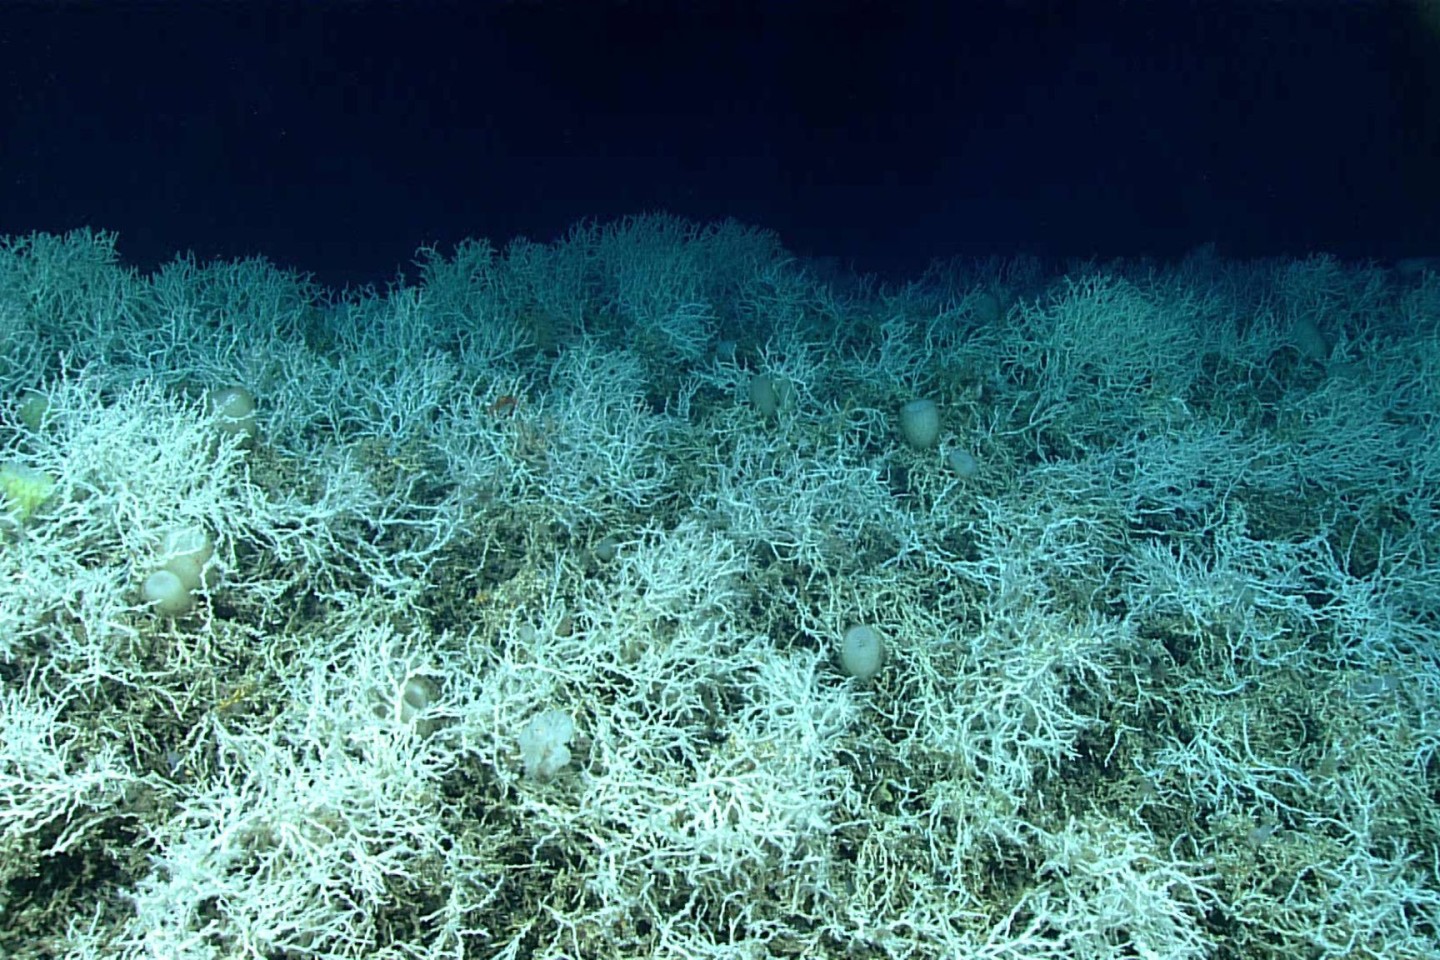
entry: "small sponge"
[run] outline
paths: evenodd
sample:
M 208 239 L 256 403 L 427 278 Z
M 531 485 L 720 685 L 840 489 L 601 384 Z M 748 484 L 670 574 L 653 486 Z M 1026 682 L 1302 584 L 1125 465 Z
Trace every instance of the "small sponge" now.
M 874 678 L 879 672 L 885 660 L 885 648 L 883 639 L 877 630 L 867 625 L 857 624 L 848 628 L 842 639 L 839 656 L 841 667 L 845 673 L 861 681 L 867 681 Z
M 548 710 L 532 718 L 521 731 L 518 738 L 521 755 L 527 777 L 541 781 L 548 781 L 570 763 L 571 755 L 568 745 L 574 733 L 574 722 L 570 716 L 559 710 Z

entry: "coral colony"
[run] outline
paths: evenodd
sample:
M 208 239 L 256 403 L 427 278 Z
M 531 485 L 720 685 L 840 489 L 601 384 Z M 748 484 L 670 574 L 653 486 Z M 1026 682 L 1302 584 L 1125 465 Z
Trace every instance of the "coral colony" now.
M 0 245 L 0 904 L 6 956 L 96 958 L 909 958 L 1009 960 L 1381 957 L 1414 960 L 1440 955 L 1440 619 L 1440 275 L 1329 259 L 1228 263 L 1203 250 L 1172 266 L 1004 261 L 941 264 L 902 286 L 813 272 L 765 230 L 652 216 L 577 226 L 560 241 L 424 251 L 418 281 L 340 295 L 263 262 L 173 262 L 148 275 L 122 265 L 113 234 L 15 236 Z

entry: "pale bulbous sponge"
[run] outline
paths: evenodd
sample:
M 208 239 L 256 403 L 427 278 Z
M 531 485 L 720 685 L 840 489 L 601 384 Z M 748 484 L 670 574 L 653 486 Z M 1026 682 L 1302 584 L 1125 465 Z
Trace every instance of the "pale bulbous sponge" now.
M 878 674 L 885 661 L 885 645 L 881 634 L 872 627 L 857 623 L 848 628 L 842 638 L 839 654 L 841 668 L 848 675 L 862 681 L 871 680 Z
M 551 709 L 531 718 L 519 734 L 518 741 L 526 776 L 531 779 L 542 781 L 550 780 L 570 763 L 571 755 L 569 743 L 575 732 L 574 721 L 569 715 L 559 710 Z

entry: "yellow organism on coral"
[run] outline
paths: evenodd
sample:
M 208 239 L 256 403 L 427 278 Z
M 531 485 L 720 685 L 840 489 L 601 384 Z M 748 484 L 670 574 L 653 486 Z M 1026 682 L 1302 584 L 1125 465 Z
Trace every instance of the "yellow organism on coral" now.
M 0 466 L 0 497 L 3 497 L 4 505 L 12 518 L 20 522 L 28 520 L 52 495 L 56 486 L 54 479 L 37 469 L 13 462 Z

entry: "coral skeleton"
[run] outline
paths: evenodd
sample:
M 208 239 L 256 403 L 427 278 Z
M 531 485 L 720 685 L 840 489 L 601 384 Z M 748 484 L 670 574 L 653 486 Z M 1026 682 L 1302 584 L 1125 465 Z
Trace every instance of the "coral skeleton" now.
M 1173 266 L 946 262 L 899 288 L 812 272 L 765 230 L 654 215 L 576 227 L 558 241 L 422 251 L 416 282 L 337 295 L 260 259 L 128 269 L 110 233 L 33 234 L 0 243 L 0 849 L 0 952 L 7 956 L 186 960 L 398 958 L 870 957 L 898 960 L 1257 960 L 1440 956 L 1440 278 L 1315 256 L 1298 262 L 1230 263 L 1200 255 Z M 898 416 L 917 397 L 935 402 L 940 434 L 907 444 Z M 861 670 L 844 638 L 859 627 L 874 639 Z M 155 574 L 168 572 L 186 594 L 161 604 Z M 242 396 L 244 430 L 216 406 Z

